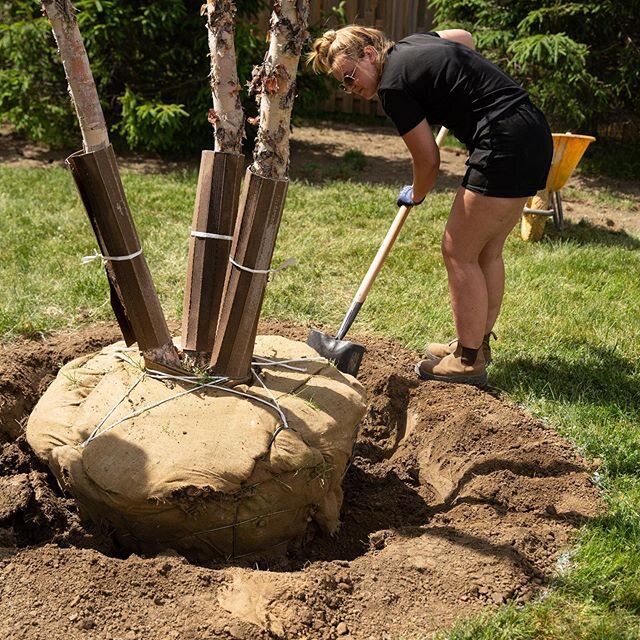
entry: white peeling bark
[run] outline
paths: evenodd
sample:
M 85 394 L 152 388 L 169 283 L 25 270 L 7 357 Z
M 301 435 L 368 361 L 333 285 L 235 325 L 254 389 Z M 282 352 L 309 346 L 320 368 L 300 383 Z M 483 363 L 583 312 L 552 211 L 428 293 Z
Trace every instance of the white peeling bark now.
M 210 82 L 214 107 L 209 112 L 209 121 L 214 128 L 215 151 L 240 154 L 244 130 L 244 115 L 240 99 L 240 86 L 238 80 L 234 39 L 234 23 L 236 8 L 234 0 L 207 0 L 207 5 L 203 7 L 203 14 L 206 10 L 211 69 Z
M 86 51 L 75 17 L 75 8 L 69 0 L 42 0 L 42 8 L 50 21 L 63 63 L 72 101 L 75 107 L 83 139 L 84 152 L 100 149 L 109 145 L 108 133 Z
M 251 170 L 258 175 L 269 178 L 283 178 L 287 176 L 289 161 L 289 145 L 291 113 L 296 91 L 295 81 L 299 60 L 303 45 L 308 36 L 307 30 L 309 7 L 309 0 L 274 0 L 270 26 L 270 45 L 263 64 L 254 68 L 250 88 L 258 97 L 260 109 L 260 122 Z

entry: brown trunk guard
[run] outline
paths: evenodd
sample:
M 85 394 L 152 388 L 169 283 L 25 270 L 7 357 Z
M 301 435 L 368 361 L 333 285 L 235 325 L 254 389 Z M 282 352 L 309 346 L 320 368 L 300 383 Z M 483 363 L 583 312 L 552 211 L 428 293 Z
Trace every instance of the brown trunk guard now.
M 191 236 L 185 291 L 182 330 L 182 344 L 183 350 L 211 354 L 218 320 L 232 241 L 215 238 L 204 238 Z M 202 152 L 192 226 L 191 230 L 231 237 L 234 233 L 244 160 L 243 155 L 209 151 Z
M 115 257 L 126 256 L 137 252 L 141 246 L 125 196 L 113 148 L 110 144 L 105 148 L 87 152 L 78 151 L 65 160 L 70 168 L 96 237 L 102 255 Z M 111 289 L 111 302 L 126 343 L 130 344 L 136 341 L 141 351 L 161 349 L 172 341 L 144 255 L 140 255 L 132 259 L 120 261 L 107 261 L 106 269 Z
M 220 316 L 211 359 L 213 373 L 236 379 L 250 376 L 250 368 L 259 317 L 268 278 L 268 273 L 252 273 L 230 264 L 227 272 Z M 256 270 L 268 270 L 270 267 L 288 186 L 288 180 L 261 177 L 247 169 L 231 253 L 233 260 L 244 267 Z

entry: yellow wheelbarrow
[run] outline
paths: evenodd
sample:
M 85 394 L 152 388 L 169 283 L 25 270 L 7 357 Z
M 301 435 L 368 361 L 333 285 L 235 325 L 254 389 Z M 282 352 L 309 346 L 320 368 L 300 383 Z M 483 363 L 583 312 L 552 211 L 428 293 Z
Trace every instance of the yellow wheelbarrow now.
M 521 236 L 523 240 L 532 241 L 538 241 L 542 237 L 547 219 L 552 216 L 555 226 L 558 230 L 562 229 L 564 220 L 562 206 L 561 190 L 565 185 L 580 161 L 589 144 L 596 140 L 592 136 L 572 134 L 572 133 L 559 134 L 553 133 L 553 156 L 545 188 L 527 201 L 521 221 Z

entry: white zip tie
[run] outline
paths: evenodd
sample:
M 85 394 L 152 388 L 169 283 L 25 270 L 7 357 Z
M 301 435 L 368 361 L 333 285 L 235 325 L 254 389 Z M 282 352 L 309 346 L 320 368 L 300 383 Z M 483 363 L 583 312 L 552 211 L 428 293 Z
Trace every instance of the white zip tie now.
M 189 234 L 194 237 L 208 239 L 216 239 L 221 240 L 232 241 L 234 236 L 225 235 L 194 230 L 192 229 Z
M 92 255 L 84 256 L 81 260 L 81 264 L 87 264 L 95 260 L 100 259 L 104 263 L 111 261 L 124 261 L 131 260 L 137 257 L 142 254 L 142 247 L 139 250 L 131 254 L 124 256 L 107 256 L 102 254 L 97 251 Z
M 229 261 L 230 263 L 243 271 L 255 274 L 268 274 L 272 273 L 275 274 L 286 268 L 293 266 L 297 264 L 297 262 L 294 258 L 290 258 L 283 263 L 278 267 L 274 269 L 253 269 L 242 265 L 238 263 L 232 258 L 230 256 Z

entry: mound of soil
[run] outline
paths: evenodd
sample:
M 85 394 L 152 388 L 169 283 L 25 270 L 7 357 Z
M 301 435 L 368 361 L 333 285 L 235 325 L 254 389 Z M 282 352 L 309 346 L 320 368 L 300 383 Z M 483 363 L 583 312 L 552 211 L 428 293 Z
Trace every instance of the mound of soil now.
M 0 349 L 0 602 L 0 636 L 8 640 L 101 638 L 105 640 L 247 638 L 370 639 L 420 636 L 452 624 L 455 619 L 508 601 L 523 602 L 537 595 L 553 574 L 559 557 L 569 548 L 577 526 L 601 512 L 602 504 L 590 480 L 593 468 L 548 426 L 486 392 L 470 387 L 417 382 L 411 368 L 416 355 L 387 340 L 360 336 L 368 351 L 359 377 L 371 398 L 346 480 L 341 530 L 333 540 L 316 533 L 294 555 L 269 566 L 192 565 L 172 551 L 150 558 L 124 554 L 105 534 L 80 521 L 74 501 L 60 492 L 48 471 L 35 462 L 20 429 L 42 391 L 65 361 L 119 339 L 116 326 L 106 325 L 78 332 L 15 342 Z M 306 328 L 280 323 L 262 323 L 260 331 L 304 340 Z

